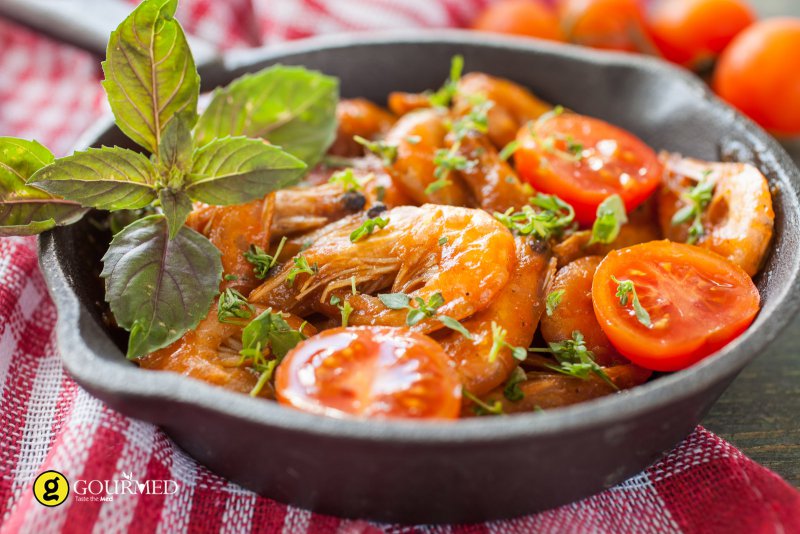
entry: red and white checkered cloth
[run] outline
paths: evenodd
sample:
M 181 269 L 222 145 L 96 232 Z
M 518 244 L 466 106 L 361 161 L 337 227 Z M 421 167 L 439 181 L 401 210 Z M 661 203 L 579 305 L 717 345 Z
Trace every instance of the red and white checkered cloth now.
M 7 532 L 112 532 L 121 531 L 200 532 L 413 532 L 800 532 L 800 494 L 775 474 L 751 461 L 728 443 L 700 428 L 658 463 L 613 489 L 571 505 L 515 520 L 466 526 L 400 527 L 322 516 L 260 497 L 208 471 L 185 454 L 157 427 L 116 413 L 78 387 L 63 371 L 52 330 L 57 316 L 37 264 L 34 238 L 0 238 L 0 529 Z M 189 31 L 223 47 L 248 46 L 342 30 L 407 26 L 463 26 L 489 0 L 183 0 L 178 16 Z M 67 152 L 77 135 L 104 110 L 104 96 L 99 84 L 100 72 L 96 59 L 0 20 L 0 134 L 39 139 L 60 155 Z M 175 495 L 122 495 L 109 502 L 76 502 L 73 497 L 57 508 L 47 508 L 35 502 L 31 489 L 35 475 L 50 468 L 61 472 L 69 479 L 120 479 L 125 472 L 138 480 L 176 480 L 181 488 Z

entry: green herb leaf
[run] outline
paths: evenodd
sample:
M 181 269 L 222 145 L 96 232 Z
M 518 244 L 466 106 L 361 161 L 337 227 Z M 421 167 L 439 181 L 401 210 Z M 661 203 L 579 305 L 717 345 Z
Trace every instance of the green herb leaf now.
M 692 223 L 688 231 L 687 243 L 694 244 L 705 234 L 705 230 L 702 221 L 703 214 L 712 200 L 715 187 L 715 182 L 708 179 L 712 171 L 708 170 L 703 173 L 703 178 L 683 196 L 684 200 L 688 204 L 677 211 L 673 216 L 671 223 L 674 227 L 692 220 Z
M 373 218 L 366 218 L 360 227 L 353 231 L 350 235 L 350 241 L 354 243 L 365 238 L 373 233 L 376 227 L 382 229 L 389 223 L 389 219 L 384 219 L 380 217 Z
M 342 322 L 342 327 L 347 327 L 349 323 L 349 318 L 353 310 L 352 306 L 350 304 L 347 300 L 342 301 L 337 295 L 333 295 L 330 300 L 330 304 L 336 306 L 340 310 Z
M 167 219 L 170 239 L 174 238 L 186 220 L 193 208 L 191 200 L 186 194 L 181 191 L 176 191 L 169 189 L 162 189 L 159 193 L 159 198 L 162 210 Z
M 393 165 L 398 155 L 398 146 L 382 140 L 371 141 L 360 136 L 356 135 L 353 138 L 356 142 L 364 147 L 368 151 L 381 158 L 383 165 L 387 167 Z
M 337 123 L 336 116 L 339 88 L 337 79 L 299 67 L 282 66 L 278 65 L 254 74 L 245 75 L 225 87 L 215 91 L 211 103 L 201 116 L 195 129 L 195 140 L 199 147 L 219 137 L 244 135 L 253 138 L 264 138 L 274 145 L 278 145 L 311 167 L 318 162 L 335 139 Z
M 306 164 L 278 147 L 269 145 L 260 140 L 241 137 L 227 137 L 214 140 L 195 151 L 194 161 L 187 183 L 186 191 L 191 198 L 214 205 L 242 204 L 259 198 L 273 191 L 296 183 L 306 170 Z
M 634 282 L 629 280 L 621 281 L 612 275 L 612 280 L 618 284 L 616 295 L 619 299 L 622 306 L 626 306 L 629 300 L 629 296 L 632 296 L 632 306 L 637 320 L 646 327 L 650 328 L 652 324 L 650 316 L 646 309 L 642 306 L 637 295 Z
M 394 310 L 409 308 L 410 300 L 409 296 L 403 293 L 391 293 L 389 294 L 378 294 L 379 300 L 387 307 Z
M 159 147 L 159 169 L 163 172 L 178 171 L 179 177 L 178 183 L 167 183 L 172 187 L 182 187 L 184 175 L 190 171 L 192 162 L 193 148 L 193 141 L 191 135 L 191 128 L 182 116 L 178 116 L 168 123 L 163 133 Z
M 306 339 L 306 336 L 299 331 L 294 329 L 288 324 L 280 313 L 274 313 L 270 308 L 251 320 L 242 331 L 242 356 L 254 357 L 254 351 L 260 353 L 262 349 L 269 348 L 274 357 L 279 361 L 300 342 Z
M 441 315 L 436 318 L 448 328 L 457 332 L 467 339 L 471 340 L 474 338 L 467 329 L 457 320 L 445 315 Z
M 39 169 L 51 163 L 54 159 L 50 151 L 37 142 L 0 136 L 0 237 L 11 235 L 33 235 L 50 229 L 59 224 L 70 224 L 80 219 L 86 210 L 76 203 L 55 197 L 46 192 L 34 187 L 26 185 L 27 180 Z
M 240 324 L 244 320 L 250 319 L 255 312 L 255 308 L 248 302 L 247 298 L 238 291 L 232 288 L 229 288 L 221 293 L 217 305 L 217 316 L 219 323 Z
M 248 250 L 244 254 L 244 259 L 253 265 L 254 274 L 257 279 L 265 279 L 269 271 L 276 263 L 287 240 L 287 236 L 283 236 L 277 248 L 274 256 L 268 254 L 260 247 L 251 244 Z
M 596 214 L 596 219 L 593 225 L 591 238 L 588 245 L 596 243 L 609 244 L 614 242 L 618 236 L 622 225 L 628 222 L 627 214 L 623 200 L 619 195 L 615 194 L 609 196 L 598 206 Z
M 340 184 L 345 191 L 357 191 L 364 188 L 355 175 L 352 167 L 334 173 L 329 179 L 328 182 L 334 184 Z
M 112 33 L 108 44 L 106 59 L 102 65 L 105 76 L 103 84 L 118 127 L 131 139 L 154 154 L 158 154 L 162 136 L 169 122 L 180 116 L 191 128 L 197 120 L 196 112 L 200 81 L 188 43 L 180 25 L 174 17 L 178 0 L 144 0 Z
M 512 207 L 504 213 L 494 212 L 494 217 L 515 234 L 525 236 L 533 236 L 543 239 L 548 239 L 562 235 L 565 230 L 573 225 L 575 212 L 571 205 L 553 195 L 539 194 L 531 200 L 531 204 L 541 209 L 536 211 L 531 205 L 522 206 L 521 211 L 515 212 Z
M 562 298 L 565 293 L 565 289 L 560 289 L 551 292 L 547 295 L 546 300 L 546 313 L 548 317 L 552 316 L 555 310 L 561 302 Z
M 559 364 L 558 366 L 548 365 L 547 368 L 564 375 L 587 380 L 591 374 L 596 375 L 616 390 L 618 388 L 610 379 L 602 367 L 594 361 L 594 354 L 586 347 L 583 334 L 577 330 L 572 333 L 572 339 L 554 343 L 549 343 L 549 349 L 530 349 L 531 352 L 550 352 Z
M 519 143 L 517 140 L 513 140 L 506 145 L 501 151 L 499 155 L 502 160 L 506 161 L 517 151 L 519 147 Z
M 116 235 L 103 259 L 104 267 L 101 276 L 105 279 L 106 298 L 119 325 L 130 330 L 137 324 L 137 334 L 131 336 L 128 349 L 128 358 L 138 358 L 174 342 L 206 316 L 213 300 L 217 293 L 222 271 L 219 251 L 203 236 L 187 227 L 182 227 L 173 239 L 169 239 L 166 219 L 160 215 L 153 215 L 134 222 Z
M 501 400 L 497 400 L 490 405 L 480 399 L 465 389 L 462 389 L 462 396 L 475 404 L 473 408 L 474 413 L 479 416 L 488 415 L 504 415 L 502 404 Z
M 310 265 L 305 257 L 301 254 L 293 258 L 294 265 L 287 274 L 286 280 L 289 285 L 293 285 L 295 280 L 296 276 L 303 273 L 308 274 L 313 276 L 318 271 L 318 267 L 316 263 L 314 265 Z
M 443 236 L 438 239 L 438 245 L 441 246 L 445 245 L 448 241 L 448 237 L 447 236 Z
M 457 89 L 457 85 L 462 75 L 464 63 L 464 59 L 462 55 L 455 55 L 451 60 L 450 73 L 449 78 L 439 90 L 429 96 L 429 101 L 433 107 L 448 107 L 456 93 Z
M 93 148 L 56 160 L 51 164 L 39 170 L 29 179 L 29 183 L 52 194 L 77 202 L 86 207 L 110 210 L 133 209 L 141 208 L 152 202 L 157 196 L 155 169 L 147 157 L 134 151 L 116 147 L 104 147 L 99 149 Z
M 523 369 L 516 367 L 504 385 L 503 394 L 508 401 L 517 402 L 525 398 L 525 396 L 519 386 L 519 384 L 527 380 L 527 376 Z

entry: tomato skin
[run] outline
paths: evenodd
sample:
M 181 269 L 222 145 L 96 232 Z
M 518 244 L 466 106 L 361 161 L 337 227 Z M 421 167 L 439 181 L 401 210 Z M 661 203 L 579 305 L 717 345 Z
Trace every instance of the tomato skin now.
M 559 14 L 568 40 L 576 44 L 600 49 L 631 52 L 654 53 L 655 47 L 647 33 L 644 14 L 638 0 L 561 0 L 559 4 Z
M 619 194 L 629 212 L 646 200 L 659 185 L 662 172 L 662 166 L 653 150 L 629 132 L 598 119 L 571 113 L 564 113 L 522 127 L 518 134 L 519 147 L 515 153 L 515 162 L 519 175 L 538 191 L 557 195 L 574 207 L 577 221 L 586 227 L 595 221 L 597 206 L 610 195 Z M 568 138 L 584 147 L 579 160 L 570 160 L 566 151 L 564 138 Z M 556 150 L 552 150 L 548 141 L 555 138 Z
M 792 18 L 768 19 L 757 23 L 737 36 L 720 56 L 714 76 L 712 86 L 719 96 L 774 134 L 791 136 L 800 134 L 800 19 Z
M 428 418 L 451 419 L 459 417 L 461 401 L 461 386 L 452 363 L 440 345 L 430 337 L 402 328 L 371 326 L 329 329 L 300 343 L 286 355 L 276 371 L 276 393 L 279 403 L 312 413 L 336 417 L 356 416 L 378 418 Z
M 695 246 L 665 241 L 654 241 L 611 252 L 597 268 L 592 285 L 592 295 L 595 313 L 601 327 L 617 350 L 639 366 L 656 371 L 676 371 L 686 368 L 721 348 L 746 330 L 759 311 L 760 297 L 757 289 L 750 278 L 741 268 L 717 254 Z M 630 301 L 624 307 L 616 295 L 618 286 L 612 276 L 621 281 L 633 280 L 640 303 L 650 315 L 652 325 L 649 329 L 636 318 Z
M 472 24 L 472 28 L 479 31 L 517 35 L 532 37 L 563 42 L 565 39 L 555 12 L 548 6 L 539 0 L 502 0 L 488 6 L 477 18 Z

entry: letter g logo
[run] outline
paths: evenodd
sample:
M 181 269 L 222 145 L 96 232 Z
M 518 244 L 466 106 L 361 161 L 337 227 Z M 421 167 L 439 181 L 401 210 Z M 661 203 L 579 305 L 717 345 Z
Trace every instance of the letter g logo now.
M 69 483 L 64 475 L 56 471 L 51 470 L 41 473 L 35 480 L 33 486 L 33 493 L 36 500 L 44 506 L 53 507 L 57 506 L 64 502 L 68 496 L 70 490 Z

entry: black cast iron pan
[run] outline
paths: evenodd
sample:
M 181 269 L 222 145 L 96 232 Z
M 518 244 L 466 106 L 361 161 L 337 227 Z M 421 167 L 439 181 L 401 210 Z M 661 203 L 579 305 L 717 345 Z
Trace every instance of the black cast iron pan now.
M 506 77 L 526 85 L 543 98 L 627 128 L 654 147 L 706 159 L 734 159 L 757 164 L 775 188 L 776 236 L 765 269 L 756 279 L 764 308 L 749 331 L 714 355 L 688 370 L 659 378 L 633 390 L 577 406 L 528 415 L 430 423 L 336 420 L 305 414 L 169 373 L 144 371 L 124 359 L 118 334 L 105 327 L 102 285 L 96 277 L 108 237 L 86 221 L 46 233 L 40 240 L 40 261 L 59 311 L 58 338 L 65 367 L 84 388 L 121 412 L 160 425 L 186 451 L 213 470 L 264 495 L 323 513 L 406 523 L 468 522 L 521 515 L 567 503 L 607 488 L 642 470 L 690 433 L 737 374 L 782 330 L 800 305 L 798 240 L 800 173 L 780 146 L 759 128 L 714 98 L 700 82 L 682 71 L 653 60 L 522 40 L 440 30 L 427 32 L 321 38 L 268 49 L 226 54 L 206 66 L 207 80 L 222 84 L 240 75 L 276 63 L 304 65 L 340 77 L 344 97 L 363 96 L 382 103 L 391 90 L 418 91 L 440 85 L 454 53 L 466 56 L 466 68 Z M 120 132 L 106 123 L 91 133 L 84 145 L 125 144 Z

